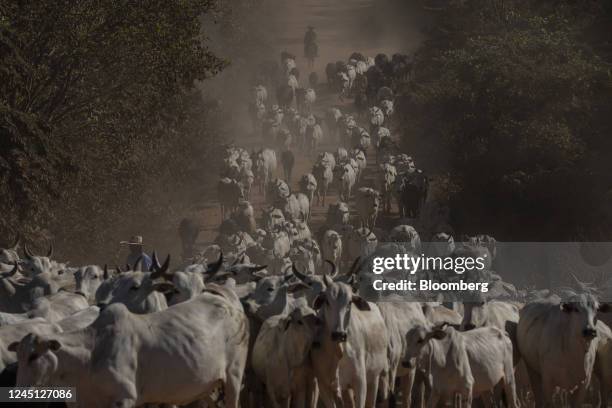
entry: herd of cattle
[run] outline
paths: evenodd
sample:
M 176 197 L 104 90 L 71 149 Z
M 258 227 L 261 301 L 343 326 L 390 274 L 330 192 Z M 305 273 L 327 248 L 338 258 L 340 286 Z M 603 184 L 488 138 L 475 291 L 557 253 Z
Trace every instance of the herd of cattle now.
M 185 260 L 171 268 L 169 255 L 162 264 L 154 252 L 150 270 L 142 270 L 141 262 L 111 269 L 95 265 L 70 267 L 53 258 L 53 247 L 43 256 L 18 243 L 0 250 L 0 386 L 76 386 L 79 407 L 134 407 L 148 404 L 188 406 L 313 407 L 440 406 L 444 404 L 518 407 L 591 402 L 607 407 L 612 383 L 612 315 L 607 290 L 576 281 L 575 289 L 526 291 L 507 283 L 491 270 L 484 271 L 496 296 L 442 302 L 434 292 L 417 301 L 387 293 L 372 293 L 371 259 L 374 254 L 484 255 L 495 260 L 496 240 L 484 234 L 455 243 L 450 230 L 419 231 L 404 220 L 419 218 L 428 196 L 428 179 L 409 156 L 401 153 L 391 134 L 395 81 L 409 73 L 409 59 L 403 56 L 367 58 L 354 53 L 347 63 L 328 64 L 328 85 L 343 98 L 355 98 L 354 115 L 331 107 L 322 121 L 316 114 L 317 75 L 309 75 L 310 89 L 300 89 L 295 60 L 285 52 L 278 70 L 264 64 L 261 83 L 253 88 L 251 110 L 255 130 L 262 136 L 263 148 L 253 151 L 233 146 L 226 148 L 218 188 L 222 217 L 215 243 L 197 251 L 200 223 L 188 218 L 178 226 Z M 294 151 L 304 151 L 313 161 L 312 172 L 293 180 Z M 340 201 L 327 205 L 327 219 L 315 232 L 311 208 L 326 205 L 331 189 L 336 189 Z M 382 229 L 378 214 L 390 214 L 396 200 L 400 222 Z M 262 218 L 255 216 L 253 185 L 263 197 Z M 319 152 L 323 142 L 340 146 L 333 152 Z M 391 271 L 384 280 L 404 279 L 403 271 Z M 274 104 L 266 91 L 273 85 L 278 89 Z M 377 165 L 367 164 L 368 152 Z M 413 279 L 426 277 L 418 272 Z

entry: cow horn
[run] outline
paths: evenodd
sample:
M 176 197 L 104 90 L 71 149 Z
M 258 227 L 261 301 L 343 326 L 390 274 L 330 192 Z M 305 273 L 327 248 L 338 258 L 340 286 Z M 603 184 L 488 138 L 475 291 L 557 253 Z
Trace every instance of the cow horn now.
M 48 257 L 46 258 L 51 258 L 53 256 L 54 250 L 53 244 L 50 244 L 50 246 L 46 256 Z
M 125 270 L 126 272 L 132 270 L 131 266 L 128 264 L 126 264 L 126 268 Z
M 123 271 L 117 264 L 115 268 L 118 274 L 124 273 L 123 272 Z
M 11 277 L 15 275 L 19 269 L 18 263 L 16 261 L 12 270 L 8 272 L 3 274 L 2 276 L 5 277 Z
M 330 274 L 329 274 L 332 279 L 333 279 L 336 277 L 337 273 L 337 267 L 335 263 L 327 259 L 324 261 L 329 264 L 331 266 L 332 270 Z
M 208 264 L 207 267 L 206 273 L 208 273 L 212 275 L 216 274 L 221 268 L 224 259 L 223 254 L 221 251 L 218 260 L 214 263 Z
M 164 262 L 159 269 L 162 274 L 166 274 L 169 268 L 171 257 L 171 256 L 172 255 L 168 254 L 165 261 Z
M 152 268 L 153 270 L 151 274 L 151 279 L 156 279 L 162 277 L 166 278 L 166 279 L 170 280 L 170 279 L 167 273 L 166 273 L 169 267 L 170 259 L 170 255 L 169 253 L 163 265 L 159 265 L 159 262 L 156 255 L 155 256 L 155 260 L 152 264 Z
M 323 277 L 325 283 L 327 287 L 331 286 L 333 284 L 333 280 L 326 274 L 324 274 Z
M 133 266 L 132 269 L 133 271 L 137 271 L 141 266 L 142 262 L 142 256 L 140 256 L 136 261 Z
M 108 265 L 106 264 L 104 265 L 103 274 L 103 279 L 106 280 L 110 277 L 109 276 Z
M 265 269 L 267 268 L 267 265 L 258 265 L 260 266 L 250 267 L 249 270 L 251 273 L 255 273 Z
M 293 275 L 294 275 L 301 281 L 306 282 L 307 278 L 307 276 L 306 275 L 301 273 L 293 263 L 292 265 L 292 269 Z
M 26 257 L 30 259 L 35 257 L 34 256 L 33 254 L 29 249 L 27 244 L 28 243 L 24 244 L 24 253 L 26 256 Z
M 151 265 L 149 271 L 152 272 L 153 272 L 160 269 L 161 267 L 161 266 L 158 259 L 156 251 L 153 251 Z
M 360 261 L 360 257 L 357 257 L 354 261 L 349 270 L 348 275 L 354 275 L 357 271 L 357 267 Z
M 21 239 L 20 233 L 19 235 L 18 233 L 13 244 L 10 248 L 11 250 L 16 251 L 20 243 Z

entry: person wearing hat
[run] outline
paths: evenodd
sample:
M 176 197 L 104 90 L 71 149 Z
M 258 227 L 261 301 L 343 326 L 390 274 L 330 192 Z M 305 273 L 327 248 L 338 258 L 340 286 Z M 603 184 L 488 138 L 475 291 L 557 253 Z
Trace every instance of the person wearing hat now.
M 132 238 L 128 241 L 121 241 L 120 244 L 128 246 L 130 252 L 127 258 L 126 262 L 132 269 L 140 258 L 141 260 L 141 266 L 140 270 L 145 271 L 149 271 L 151 267 L 152 263 L 151 259 L 144 251 L 143 237 L 138 235 L 130 237 Z

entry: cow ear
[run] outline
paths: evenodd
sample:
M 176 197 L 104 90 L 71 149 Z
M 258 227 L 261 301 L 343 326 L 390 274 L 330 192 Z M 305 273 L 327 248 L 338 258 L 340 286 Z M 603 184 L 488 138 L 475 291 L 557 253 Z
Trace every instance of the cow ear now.
M 356 295 L 353 295 L 352 299 L 352 303 L 356 305 L 359 310 L 364 311 L 370 311 L 371 309 L 369 303 L 362 298 Z
M 324 293 L 320 293 L 315 299 L 313 303 L 313 308 L 316 310 L 320 309 L 325 301 L 326 301 L 326 298 Z
M 430 337 L 434 339 L 439 340 L 444 339 L 447 335 L 447 334 L 444 330 L 440 329 L 435 329 L 430 333 Z
M 296 292 L 301 289 L 311 289 L 309 288 L 311 287 L 303 282 L 299 281 L 297 282 L 292 284 L 288 286 L 288 290 L 287 288 L 288 293 L 292 293 Z
M 257 282 L 267 276 L 267 274 L 263 272 L 259 271 L 261 272 L 256 272 L 251 275 L 251 280 L 255 282 Z
M 568 313 L 572 312 L 576 310 L 574 305 L 571 303 L 563 303 L 561 304 L 561 308 L 564 312 Z
M 604 313 L 608 313 L 612 312 L 612 305 L 609 303 L 601 303 L 598 309 L 598 312 Z
M 153 284 L 153 290 L 159 292 L 165 293 L 174 290 L 175 287 L 173 283 L 169 282 L 157 282 Z
M 10 344 L 9 345 L 7 349 L 12 352 L 17 352 L 18 346 L 19 346 L 19 342 L 14 342 Z
M 61 344 L 59 341 L 55 340 L 49 340 L 47 343 L 47 347 L 52 351 L 57 351 L 61 348 Z

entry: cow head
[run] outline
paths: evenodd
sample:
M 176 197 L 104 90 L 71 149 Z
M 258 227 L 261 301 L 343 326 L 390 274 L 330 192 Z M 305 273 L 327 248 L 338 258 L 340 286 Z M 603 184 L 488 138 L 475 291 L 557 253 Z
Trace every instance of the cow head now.
M 165 298 L 160 292 L 168 292 L 174 289 L 172 283 L 165 281 L 155 281 L 159 278 L 165 278 L 169 266 L 170 256 L 168 256 L 164 264 L 158 267 L 153 263 L 154 270 L 150 272 L 134 271 L 128 271 L 116 276 L 112 279 L 104 282 L 98 289 L 96 293 L 96 302 L 102 306 L 114 303 L 123 303 L 133 313 L 143 314 L 163 310 L 167 308 L 167 303 Z
M 313 309 L 305 305 L 300 305 L 289 314 L 286 318 L 282 319 L 280 323 L 285 333 L 289 362 L 290 366 L 295 367 L 302 365 L 307 358 L 322 322 Z
M 299 184 L 301 192 L 308 194 L 309 193 L 313 193 L 317 188 L 317 182 L 315 177 L 311 174 L 306 174 L 301 177 Z
M 443 257 L 449 256 L 453 253 L 455 249 L 455 245 L 453 236 L 445 232 L 439 232 L 432 237 L 430 245 L 430 250 L 433 255 Z
M 32 277 L 33 276 L 47 272 L 60 275 L 63 272 L 65 265 L 57 263 L 57 262 L 51 259 L 54 251 L 52 244 L 45 256 L 39 256 L 32 253 L 25 243 L 24 248 L 25 259 L 21 260 L 21 265 L 24 275 Z
M 280 288 L 287 285 L 289 281 L 293 276 L 290 274 L 283 276 L 279 275 L 264 277 L 258 281 L 255 289 L 250 297 L 259 306 L 270 304 L 275 299 Z
M 109 272 L 107 266 L 103 269 L 96 265 L 88 265 L 90 266 L 79 267 L 74 273 L 75 282 L 76 282 L 75 292 L 80 293 L 88 299 L 93 299 L 102 282 L 109 279 Z
M 276 227 L 280 227 L 285 223 L 285 218 L 283 213 L 281 209 L 271 207 L 266 210 L 264 210 L 263 215 L 264 226 L 267 231 L 273 231 Z
M 61 348 L 61 344 L 57 340 L 44 338 L 33 334 L 27 334 L 21 341 L 12 343 L 8 346 L 8 350 L 17 353 L 18 363 L 17 386 L 39 386 L 48 384 L 51 377 L 58 367 L 58 359 L 55 353 Z
M 598 312 L 610 312 L 610 307 L 608 304 L 600 303 L 595 295 L 588 293 L 570 293 L 560 305 L 561 310 L 569 321 L 570 332 L 578 334 L 587 341 L 594 339 L 597 335 L 596 324 Z
M 361 311 L 370 311 L 371 307 L 367 301 L 355 294 L 350 286 L 344 283 L 339 282 L 335 282 L 325 274 L 324 281 L 326 287 L 325 291 L 318 295 L 313 304 L 313 308 L 321 311 L 324 320 L 325 334 L 330 336 L 332 341 L 339 343 L 346 342 L 350 333 L 348 331 L 352 310 L 356 308 Z
M 441 340 L 447 337 L 447 332 L 445 331 L 446 323 L 440 325 L 432 328 L 428 328 L 422 325 L 417 325 L 410 329 L 406 335 L 406 352 L 401 365 L 407 368 L 415 368 L 417 360 L 422 357 L 424 353 L 427 353 L 428 344 L 430 340 Z
M 18 236 L 15 241 L 10 247 L 4 248 L 0 248 L 0 263 L 7 264 L 12 264 L 19 261 L 20 259 L 19 255 L 17 251 L 19 246 L 20 241 L 20 237 Z
M 486 297 L 480 292 L 475 292 L 470 300 L 463 303 L 464 309 L 463 318 L 461 324 L 461 330 L 471 330 L 478 327 L 482 327 L 486 316 Z

